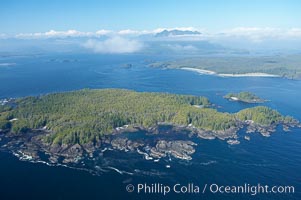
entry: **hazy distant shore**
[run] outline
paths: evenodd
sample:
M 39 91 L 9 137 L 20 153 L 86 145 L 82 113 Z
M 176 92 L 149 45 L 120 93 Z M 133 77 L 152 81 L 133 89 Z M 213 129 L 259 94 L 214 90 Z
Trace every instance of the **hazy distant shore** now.
M 194 68 L 185 67 L 181 68 L 179 68 L 184 70 L 193 71 L 201 74 L 210 75 L 214 75 L 224 77 L 281 77 L 278 75 L 270 74 L 266 73 L 262 73 L 258 72 L 254 73 L 235 74 L 225 74 L 223 73 L 219 74 L 213 71 L 209 70 L 198 69 Z
M 15 63 L 0 63 L 0 67 L 3 67 L 14 66 L 17 64 Z

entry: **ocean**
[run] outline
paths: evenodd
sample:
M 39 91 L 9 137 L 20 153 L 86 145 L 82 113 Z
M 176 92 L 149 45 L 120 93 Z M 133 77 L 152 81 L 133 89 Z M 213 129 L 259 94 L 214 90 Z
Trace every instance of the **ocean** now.
M 293 129 L 289 132 L 284 132 L 280 128 L 268 138 L 256 133 L 252 134 L 250 141 L 242 139 L 240 144 L 232 146 L 221 140 L 207 140 L 195 139 L 198 144 L 192 161 L 183 161 L 172 158 L 167 158 L 157 162 L 146 160 L 139 154 L 114 151 L 108 152 L 106 156 L 120 157 L 111 169 L 98 175 L 94 175 L 86 171 L 59 166 L 50 166 L 40 163 L 21 161 L 10 153 L 6 152 L 0 152 L 0 199 L 70 199 L 74 200 L 85 199 L 188 199 L 296 199 L 301 199 L 301 140 L 300 129 Z M 201 75 L 195 72 L 176 69 L 168 69 L 152 68 L 147 65 L 154 61 L 175 58 L 159 56 L 153 57 L 145 55 L 106 55 L 86 54 L 76 55 L 68 53 L 64 54 L 13 56 L 0 57 L 0 63 L 15 63 L 7 66 L 0 66 L 0 99 L 7 98 L 12 98 L 89 88 L 124 88 L 138 91 L 163 92 L 207 96 L 219 111 L 234 113 L 242 109 L 257 105 L 228 101 L 222 97 L 229 92 L 250 91 L 265 99 L 271 100 L 262 104 L 275 109 L 285 115 L 290 115 L 301 121 L 301 81 L 273 78 L 252 77 L 228 78 L 206 75 Z M 259 185 L 280 186 L 294 186 L 294 194 L 229 194 L 213 193 L 208 190 L 202 191 L 205 185 L 209 186 L 214 184 L 222 186 Z M 165 195 L 161 193 L 128 192 L 126 188 L 130 183 L 137 189 L 138 184 L 170 186 L 172 188 L 175 184 L 200 186 L 200 192 L 180 194 L 172 192 Z M 238 133 L 241 138 L 246 134 L 244 129 Z

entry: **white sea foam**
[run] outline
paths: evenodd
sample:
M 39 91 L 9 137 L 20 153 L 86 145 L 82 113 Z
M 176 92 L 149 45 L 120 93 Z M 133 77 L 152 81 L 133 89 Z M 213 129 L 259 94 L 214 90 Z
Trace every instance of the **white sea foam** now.
M 133 173 L 125 171 L 120 170 L 116 168 L 109 166 L 106 168 L 113 170 L 122 175 L 124 174 L 133 175 Z
M 205 166 L 217 163 L 217 161 L 212 160 L 214 161 L 202 162 L 201 161 L 200 165 L 204 165 Z

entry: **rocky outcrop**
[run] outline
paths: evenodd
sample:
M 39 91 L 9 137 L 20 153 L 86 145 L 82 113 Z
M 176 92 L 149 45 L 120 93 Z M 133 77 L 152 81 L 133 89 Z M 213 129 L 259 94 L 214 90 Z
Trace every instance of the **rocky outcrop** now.
M 37 161 L 44 161 L 48 163 L 59 164 L 57 163 L 74 165 L 75 164 L 84 163 L 84 158 L 95 159 L 96 156 L 100 157 L 104 156 L 106 150 L 115 150 L 142 154 L 146 160 L 156 160 L 156 162 L 161 158 L 169 156 L 185 160 L 191 160 L 192 156 L 195 152 L 195 143 L 191 141 L 192 138 L 213 139 L 217 139 L 226 140 L 229 145 L 239 144 L 237 131 L 243 127 L 246 127 L 246 133 L 258 132 L 267 137 L 276 130 L 277 124 L 266 126 L 259 125 L 250 120 L 242 121 L 237 121 L 236 126 L 223 131 L 209 131 L 197 128 L 190 124 L 187 126 L 177 126 L 170 124 L 163 124 L 156 126 L 147 128 L 140 126 L 127 126 L 120 127 L 111 134 L 106 135 L 99 138 L 95 141 L 84 144 L 52 144 L 45 141 L 45 136 L 52 134 L 50 130 L 44 130 L 40 129 L 32 130 L 25 134 L 14 134 L 10 132 L 0 132 L 0 138 L 2 143 L 6 143 L 0 148 L 6 149 L 13 153 L 21 159 Z M 282 122 L 282 127 L 286 132 L 292 127 L 300 127 L 300 123 L 296 121 L 294 122 Z M 250 140 L 250 136 L 244 136 L 245 140 Z M 132 134 L 139 134 L 133 138 Z
M 142 146 L 146 145 L 142 143 L 137 141 L 133 141 L 126 138 L 116 138 L 112 140 L 111 143 L 110 143 L 114 150 L 115 149 L 116 149 L 124 151 L 133 151 L 139 147 Z
M 157 158 L 159 158 L 167 156 L 169 154 L 176 158 L 188 160 L 190 160 L 192 159 L 190 155 L 194 153 L 195 151 L 196 150 L 192 147 L 196 145 L 196 144 L 190 141 L 184 141 L 180 140 L 176 141 L 171 141 L 159 140 L 156 145 L 156 146 L 151 148 L 150 155 L 151 156 Z

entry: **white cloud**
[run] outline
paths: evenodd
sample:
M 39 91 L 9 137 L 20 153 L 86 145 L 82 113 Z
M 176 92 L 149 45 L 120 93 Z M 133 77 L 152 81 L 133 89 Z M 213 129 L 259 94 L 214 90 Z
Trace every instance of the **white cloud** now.
M 85 43 L 83 45 L 85 48 L 90 49 L 97 53 L 109 53 L 113 54 L 130 53 L 136 52 L 142 49 L 144 45 L 140 42 L 136 40 L 132 40 L 123 38 L 118 36 L 115 36 L 103 41 L 96 40 L 94 39 L 90 39 Z
M 249 27 L 240 27 L 236 28 L 223 31 L 223 33 L 219 36 L 222 37 L 232 37 L 241 38 L 241 37 L 245 38 L 254 42 L 261 42 L 264 38 L 269 37 L 275 37 L 280 30 L 278 29 L 266 27 L 267 28 Z
M 90 32 L 82 32 L 75 30 L 59 31 L 51 30 L 47 32 L 28 33 L 21 33 L 16 35 L 16 38 L 30 38 L 28 39 L 37 38 L 53 38 L 58 37 L 56 38 L 63 37 L 89 37 L 95 35 L 94 33 Z
M 172 50 L 177 51 L 197 51 L 198 49 L 198 48 L 192 45 L 187 45 L 173 44 L 169 44 L 167 45 L 166 46 L 166 47 Z
M 94 33 L 99 36 L 108 35 L 112 33 L 112 32 L 113 31 L 109 30 L 101 29 L 103 30 L 99 30 Z
M 278 39 L 284 40 L 297 39 L 301 39 L 301 29 L 297 28 L 285 29 L 266 27 L 264 28 L 254 27 L 240 27 L 236 28 L 230 29 L 224 31 L 219 34 L 215 35 L 216 38 L 220 37 L 221 38 L 225 38 L 230 37 L 246 39 L 256 43 L 259 43 L 265 40 Z
M 0 33 L 0 39 L 4 39 L 7 38 L 7 35 L 3 33 Z
M 150 30 L 139 30 L 127 29 L 118 31 L 106 30 L 104 29 L 93 32 L 85 32 L 74 30 L 61 31 L 51 30 L 46 32 L 28 33 L 21 33 L 14 36 L 10 35 L 0 34 L 0 39 L 10 38 L 12 37 L 20 39 L 29 39 L 52 38 L 82 37 L 94 39 L 104 36 L 112 37 L 115 36 L 119 36 L 123 38 L 130 38 L 135 39 L 135 37 L 144 36 L 148 36 L 143 39 L 152 40 L 162 40 L 185 41 L 192 41 L 207 40 L 211 41 L 240 40 L 245 40 L 254 43 L 260 43 L 264 41 L 277 40 L 301 40 L 301 28 L 295 28 L 285 29 L 266 27 L 240 27 L 219 31 L 211 32 L 205 29 L 199 29 L 192 27 L 176 27 L 172 28 L 161 28 Z M 203 34 L 197 35 L 183 35 L 161 38 L 157 38 L 151 37 L 154 35 L 165 30 L 176 30 L 187 31 L 198 31 Z
M 192 27 L 177 27 L 175 28 L 160 28 L 152 30 L 140 30 L 126 29 L 118 31 L 115 31 L 103 29 L 93 32 L 85 32 L 74 30 L 61 31 L 51 30 L 46 32 L 26 33 L 20 33 L 15 35 L 15 38 L 24 39 L 47 38 L 51 38 L 76 37 L 94 37 L 115 35 L 119 35 L 123 36 L 130 35 L 136 36 L 141 35 L 151 34 L 155 34 L 164 30 L 174 30 L 174 29 L 186 31 L 185 30 L 194 31 L 198 30 Z
M 126 30 L 122 30 L 118 31 L 118 34 L 121 35 L 135 35 L 140 34 L 140 31 L 128 29 L 124 29 Z
M 288 29 L 287 34 L 288 36 L 301 38 L 301 28 L 293 28 L 289 30 Z

